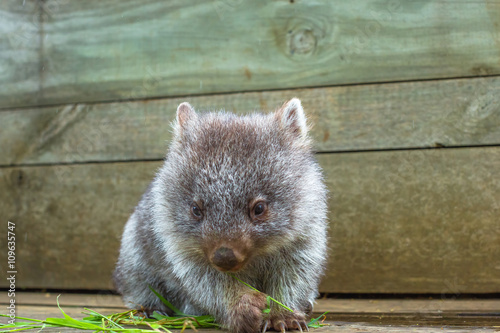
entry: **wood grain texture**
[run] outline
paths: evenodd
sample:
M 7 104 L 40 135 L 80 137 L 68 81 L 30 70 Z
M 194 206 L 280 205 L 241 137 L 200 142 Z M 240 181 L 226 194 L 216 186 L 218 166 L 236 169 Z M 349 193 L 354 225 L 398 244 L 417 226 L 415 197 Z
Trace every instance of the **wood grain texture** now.
M 93 308 L 97 307 L 102 308 L 125 308 L 121 296 L 114 294 L 110 291 L 103 291 L 85 294 L 81 293 L 53 292 L 34 292 L 18 291 L 16 294 L 16 303 L 24 305 L 39 306 L 37 305 L 56 306 L 58 301 L 62 307 L 82 307 Z M 10 300 L 7 293 L 2 293 L 0 296 L 0 304 L 4 304 L 8 305 Z
M 64 317 L 54 301 L 51 305 L 28 305 L 21 303 L 16 307 L 16 312 L 18 316 L 28 318 L 43 320 L 47 318 L 62 318 Z M 66 314 L 76 319 L 82 319 L 87 316 L 83 314 L 85 303 L 82 303 L 78 306 L 66 306 L 62 305 L 62 308 Z M 115 313 L 118 313 L 126 311 L 123 307 L 117 307 L 113 308 L 107 307 L 100 307 L 92 306 L 91 309 L 100 313 L 108 315 Z M 46 332 L 57 333 L 61 332 L 70 333 L 88 333 L 88 330 L 80 330 L 73 328 L 45 328 L 42 330 Z M 7 318 L 4 317 L 0 317 L 0 323 L 7 323 Z M 62 296 L 60 300 L 62 300 Z
M 445 296 L 441 299 L 347 299 L 324 298 L 317 299 L 314 308 L 314 312 L 320 314 L 327 311 L 331 313 L 348 313 L 352 314 L 375 313 L 390 313 L 394 314 L 411 313 L 434 313 L 436 314 L 445 312 L 452 313 L 462 312 L 460 313 L 497 312 L 500 308 L 500 299 L 456 299 L 456 297 Z M 61 295 L 59 298 L 59 303 L 63 308 L 67 307 L 110 308 L 125 308 L 120 295 L 112 295 L 108 292 L 81 294 L 58 292 L 16 292 L 16 302 L 21 305 L 38 306 L 42 305 L 55 307 L 57 295 Z M 9 299 L 6 293 L 0 293 L 0 304 L 5 305 L 9 305 Z
M 417 310 L 413 313 L 405 314 L 395 314 L 390 312 L 382 313 L 359 313 L 337 314 L 332 311 L 324 322 L 327 326 L 313 330 L 319 333 L 337 332 L 350 333 L 372 332 L 391 333 L 403 333 L 407 332 L 418 333 L 490 333 L 498 332 L 498 319 L 487 312 L 476 312 L 479 316 L 442 313 L 425 313 Z M 44 319 L 48 317 L 62 318 L 62 314 L 56 306 L 40 305 L 26 305 L 22 304 L 17 307 L 18 315 L 29 318 Z M 86 316 L 82 313 L 83 301 L 78 307 L 62 306 L 65 313 L 74 318 L 81 319 Z M 122 311 L 124 308 L 92 307 L 92 309 L 106 316 Z M 66 328 L 44 328 L 43 331 L 52 332 L 85 333 L 89 331 Z M 204 329 L 201 332 L 212 333 L 218 333 L 222 330 Z M 479 304 L 482 300 L 471 301 L 471 305 Z M 6 318 L 0 317 L 0 323 L 7 322 Z M 172 330 L 172 332 L 178 333 L 182 330 Z
M 261 110 L 273 110 L 294 96 L 301 98 L 312 127 L 311 132 L 317 151 L 338 151 L 430 147 L 438 145 L 455 146 L 500 144 L 500 78 L 495 78 L 468 79 L 353 86 L 229 94 L 144 101 L 96 104 L 80 104 L 0 112 L 0 165 L 12 165 L 42 163 L 65 163 L 95 161 L 112 161 L 158 159 L 163 158 L 171 135 L 170 122 L 175 119 L 175 111 L 178 104 L 187 100 L 199 110 L 230 110 L 241 114 Z
M 6 0 L 8 1 L 0 1 L 0 105 L 36 105 L 38 101 L 38 93 L 41 81 L 40 74 L 41 61 L 40 57 L 41 45 L 39 8 L 39 4 L 35 0 L 19 1 Z
M 359 3 L 344 1 L 234 1 L 218 0 L 206 2 L 179 0 L 166 2 L 158 0 L 139 1 L 134 0 L 104 1 L 48 0 L 43 2 L 51 11 L 41 11 L 43 40 L 40 76 L 34 76 L 30 82 L 35 89 L 27 91 L 25 100 L 9 99 L 0 101 L 0 108 L 32 105 L 36 95 L 40 104 L 62 104 L 227 92 L 305 87 L 367 82 L 398 81 L 500 74 L 500 3 L 489 1 L 390 1 L 372 0 Z M 0 83 L 11 91 L 15 89 L 10 80 L 2 79 Z M 15 46 L 5 60 L 18 57 Z
M 16 287 L 40 287 L 64 289 L 112 289 L 110 275 L 118 254 L 118 248 L 123 226 L 154 175 L 154 171 L 158 163 L 117 163 L 109 164 L 0 169 L 0 188 L 4 189 L 0 207 L 4 221 L 16 221 L 16 263 L 19 267 L 16 283 Z
M 321 286 L 321 291 L 355 293 L 440 293 L 450 294 L 500 292 L 500 223 L 500 148 L 468 148 L 361 153 L 319 154 L 318 158 L 325 171 L 330 196 L 330 262 L 328 272 Z M 110 278 L 117 256 L 123 225 L 161 162 L 129 162 L 57 166 L 0 168 L 0 208 L 4 221 L 16 221 L 17 243 L 17 264 L 20 268 L 17 287 L 46 288 L 107 289 L 112 287 Z M 6 261 L 5 252 L 0 252 L 0 261 Z M 0 287 L 6 287 L 6 281 L 0 281 Z
M 320 329 L 315 329 L 316 332 L 340 332 L 349 333 L 372 332 L 420 332 L 424 333 L 437 332 L 496 332 L 498 328 L 498 320 L 495 316 L 500 304 L 500 300 L 496 299 L 454 300 L 425 300 L 403 299 L 383 300 L 361 299 L 321 299 L 316 302 L 314 309 L 315 317 L 328 310 L 327 320 L 323 322 L 328 325 Z M 99 294 L 74 294 L 60 293 L 59 302 L 64 311 L 73 318 L 83 318 L 82 309 L 86 307 L 105 315 L 121 312 L 125 310 L 119 297 Z M 16 292 L 17 314 L 24 317 L 42 319 L 49 317 L 61 317 L 62 315 L 56 304 L 56 297 L 59 293 L 38 293 Z M 52 332 L 86 332 L 73 329 L 43 329 Z M 8 304 L 7 294 L 0 294 L 0 304 Z M 220 330 L 205 330 L 206 333 L 220 332 Z M 6 322 L 6 318 L 0 317 L 0 323 Z M 172 332 L 180 332 L 179 329 Z
M 324 170 L 332 197 L 330 201 L 331 249 L 330 265 L 322 286 L 326 290 L 351 293 L 393 292 L 455 294 L 470 292 L 500 292 L 500 174 L 500 150 L 496 148 L 477 149 L 440 149 L 427 150 L 320 155 L 319 160 Z

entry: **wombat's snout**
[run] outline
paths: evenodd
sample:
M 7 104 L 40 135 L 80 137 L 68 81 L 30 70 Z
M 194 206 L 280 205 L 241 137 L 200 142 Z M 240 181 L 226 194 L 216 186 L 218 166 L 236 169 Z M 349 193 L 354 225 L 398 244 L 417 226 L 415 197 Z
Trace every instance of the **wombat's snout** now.
M 224 271 L 235 271 L 239 270 L 242 266 L 244 262 L 244 257 L 237 251 L 224 246 L 217 249 L 212 256 L 211 261 L 219 270 Z

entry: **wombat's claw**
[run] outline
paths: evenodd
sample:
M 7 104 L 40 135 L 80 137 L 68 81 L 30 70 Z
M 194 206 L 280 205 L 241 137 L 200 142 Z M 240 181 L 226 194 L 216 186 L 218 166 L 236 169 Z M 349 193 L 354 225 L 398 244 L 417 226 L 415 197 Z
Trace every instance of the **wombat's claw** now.
M 263 333 L 265 333 L 267 330 L 269 322 L 270 321 L 266 320 L 263 327 L 262 332 Z
M 292 321 L 295 323 L 297 327 L 300 332 L 301 333 L 303 333 L 302 326 L 301 328 L 301 323 L 298 323 L 300 322 L 296 320 Z
M 264 321 L 262 333 L 265 333 L 267 329 L 274 330 L 283 333 L 287 330 L 291 331 L 294 330 L 298 330 L 298 333 L 304 333 L 304 331 L 309 331 L 304 313 L 297 311 L 293 313 L 280 314 L 273 316 Z
M 164 316 L 169 316 L 169 314 L 165 311 L 157 310 L 153 311 L 156 312 L 161 315 Z
M 169 316 L 169 314 L 165 311 L 153 309 L 143 309 L 143 310 L 139 312 L 143 316 L 150 319 L 154 319 L 153 315 L 155 311 L 156 312 L 161 315 L 164 316 Z
M 305 320 L 301 319 L 295 319 L 290 323 L 293 325 L 289 325 L 291 329 L 296 329 L 300 331 L 300 333 L 303 333 L 303 330 L 305 330 L 309 333 L 309 329 Z

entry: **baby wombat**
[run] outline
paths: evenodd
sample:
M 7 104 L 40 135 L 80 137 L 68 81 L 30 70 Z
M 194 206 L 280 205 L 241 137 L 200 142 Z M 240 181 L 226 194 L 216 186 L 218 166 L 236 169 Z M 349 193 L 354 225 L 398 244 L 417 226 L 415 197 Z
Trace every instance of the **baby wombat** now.
M 272 114 L 254 114 L 240 117 L 226 112 L 198 113 L 187 103 L 179 104 L 174 130 L 174 136 L 164 163 L 125 226 L 118 263 L 114 275 L 115 284 L 128 307 L 142 309 L 147 313 L 157 312 L 172 313 L 151 291 L 148 284 L 184 313 L 195 315 L 209 314 L 232 332 L 255 332 L 273 329 L 280 331 L 306 328 L 306 316 L 310 314 L 325 263 L 327 234 L 326 213 L 326 191 L 320 169 L 312 153 L 305 116 L 300 100 L 293 98 Z M 262 313 L 267 306 L 266 293 L 293 309 L 293 313 L 274 303 L 269 314 Z M 228 272 L 263 292 L 254 291 L 235 279 Z

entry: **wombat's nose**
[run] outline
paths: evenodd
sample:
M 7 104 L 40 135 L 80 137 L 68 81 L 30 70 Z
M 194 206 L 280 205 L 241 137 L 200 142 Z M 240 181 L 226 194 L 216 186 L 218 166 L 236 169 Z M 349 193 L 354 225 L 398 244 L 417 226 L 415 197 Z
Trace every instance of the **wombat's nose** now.
M 233 269 L 237 267 L 239 263 L 240 263 L 232 249 L 225 247 L 220 247 L 220 248 L 216 250 L 212 257 L 212 263 L 221 269 L 225 271 Z

